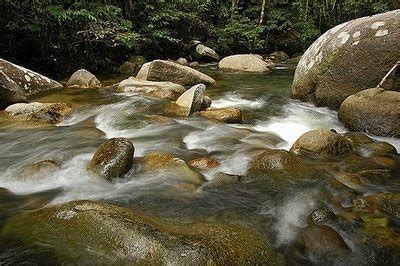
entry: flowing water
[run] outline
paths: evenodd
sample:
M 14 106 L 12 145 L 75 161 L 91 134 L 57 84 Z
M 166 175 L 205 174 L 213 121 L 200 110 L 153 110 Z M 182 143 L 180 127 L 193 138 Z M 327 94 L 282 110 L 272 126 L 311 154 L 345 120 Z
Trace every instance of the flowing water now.
M 200 117 L 175 118 L 163 123 L 150 119 L 150 115 L 162 115 L 166 101 L 133 94 L 115 94 L 109 89 L 89 90 L 69 89 L 42 96 L 36 100 L 46 102 L 65 102 L 77 106 L 77 110 L 59 125 L 53 127 L 20 129 L 0 122 L 0 186 L 8 189 L 16 195 L 3 198 L 4 205 L 1 217 L 2 221 L 11 214 L 20 211 L 20 205 L 29 194 L 46 199 L 48 205 L 79 199 L 100 200 L 138 209 L 152 215 L 187 220 L 221 221 L 240 224 L 254 228 L 269 238 L 275 247 L 287 256 L 289 262 L 300 262 L 290 248 L 299 230 L 304 227 L 309 213 L 327 202 L 332 195 L 325 181 L 320 179 L 300 182 L 288 181 L 276 182 L 272 179 L 215 187 L 206 184 L 194 193 L 170 193 L 167 187 L 171 185 L 166 173 L 139 176 L 133 170 L 123 178 L 112 183 L 87 173 L 86 166 L 98 146 L 107 139 L 115 137 L 126 137 L 134 143 L 136 158 L 153 151 L 162 151 L 171 153 L 185 161 L 204 156 L 212 156 L 222 164 L 217 168 L 203 173 L 210 182 L 220 173 L 235 175 L 245 175 L 252 158 L 264 148 L 279 148 L 288 150 L 300 135 L 312 129 L 334 129 L 339 132 L 347 131 L 338 120 L 335 111 L 290 99 L 290 90 L 295 66 L 288 64 L 279 67 L 270 74 L 250 74 L 224 73 L 217 70 L 215 65 L 199 68 L 217 80 L 219 85 L 207 88 L 206 93 L 213 100 L 212 107 L 235 107 L 242 110 L 245 123 L 231 125 L 215 123 Z M 16 178 L 24 165 L 49 159 L 63 163 L 60 170 L 39 179 L 24 179 Z M 354 253 L 347 263 L 367 263 L 364 256 L 368 252 L 368 247 L 358 245 L 356 232 L 350 225 L 342 224 L 338 230 Z M 10 262 L 39 261 L 40 255 L 30 253 L 28 249 L 8 243 L 0 254 L 0 261 Z M 393 139 L 384 139 L 394 145 L 400 150 L 400 141 Z M 391 189 L 397 191 L 400 185 L 396 184 Z M 112 83 L 119 77 L 115 77 L 107 82 Z M 391 188 L 381 186 L 378 191 Z

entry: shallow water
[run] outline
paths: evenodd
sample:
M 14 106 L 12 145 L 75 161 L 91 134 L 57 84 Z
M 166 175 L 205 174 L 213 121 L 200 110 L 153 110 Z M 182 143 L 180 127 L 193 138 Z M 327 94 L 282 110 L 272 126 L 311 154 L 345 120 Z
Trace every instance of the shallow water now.
M 215 123 L 200 117 L 175 118 L 163 124 L 149 119 L 149 115 L 157 114 L 162 115 L 166 101 L 132 94 L 116 94 L 106 88 L 98 90 L 80 90 L 68 89 L 39 97 L 37 101 L 70 103 L 78 107 L 77 111 L 56 127 L 21 129 L 0 123 L 0 146 L 2 150 L 0 157 L 0 186 L 20 195 L 35 193 L 45 193 L 50 204 L 80 199 L 102 200 L 132 207 L 157 216 L 187 220 L 222 221 L 241 224 L 254 228 L 268 237 L 279 250 L 287 256 L 289 262 L 298 262 L 290 248 L 299 230 L 306 225 L 306 220 L 309 213 L 329 201 L 331 195 L 325 179 L 294 181 L 290 179 L 277 182 L 274 178 L 216 187 L 206 184 L 194 193 L 172 193 L 168 188 L 174 185 L 169 177 L 172 173 L 159 173 L 139 175 L 134 171 L 129 172 L 125 177 L 112 183 L 93 176 L 87 172 L 86 166 L 98 146 L 106 139 L 116 137 L 127 137 L 134 143 L 136 157 L 143 156 L 152 151 L 165 151 L 185 160 L 211 155 L 222 164 L 218 168 L 203 173 L 210 182 L 220 173 L 245 176 L 250 161 L 265 148 L 280 148 L 288 150 L 299 136 L 312 129 L 322 128 L 345 132 L 343 125 L 337 120 L 337 112 L 290 99 L 290 91 L 294 70 L 294 65 L 283 65 L 269 74 L 250 74 L 224 73 L 217 70 L 215 66 L 202 67 L 201 70 L 218 80 L 217 86 L 207 88 L 206 93 L 213 100 L 212 107 L 237 107 L 243 111 L 245 123 L 229 125 Z M 23 180 L 16 178 L 24 165 L 47 159 L 62 162 L 61 170 L 37 180 Z M 40 255 L 30 253 L 23 247 L 10 244 L 5 247 L 0 259 L 10 263 L 34 260 L 40 261 Z M 358 246 L 350 226 L 345 224 L 339 230 L 355 254 L 348 263 L 366 263 L 364 255 L 369 248 Z M 395 145 L 400 151 L 400 141 L 393 139 L 383 139 Z M 13 205 L 5 206 L 10 214 L 20 210 Z M 378 187 L 365 192 L 388 190 L 388 187 Z M 391 189 L 399 192 L 397 183 Z M 343 263 L 342 258 L 338 258 L 337 263 Z

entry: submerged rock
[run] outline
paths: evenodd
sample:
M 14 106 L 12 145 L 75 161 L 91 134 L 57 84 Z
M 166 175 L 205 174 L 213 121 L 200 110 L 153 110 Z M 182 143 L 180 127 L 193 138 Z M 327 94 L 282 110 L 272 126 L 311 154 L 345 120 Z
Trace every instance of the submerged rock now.
M 215 168 L 221 165 L 220 164 L 217 160 L 216 160 L 209 157 L 201 157 L 203 158 L 198 158 L 188 161 L 187 164 L 193 167 L 204 170 Z
M 103 143 L 96 151 L 88 165 L 88 169 L 100 176 L 105 178 L 110 181 L 114 178 L 122 177 L 125 174 L 130 170 L 133 164 L 134 147 L 132 142 L 125 138 L 113 138 Z
M 385 75 L 400 58 L 400 9 L 388 12 L 361 18 L 346 22 L 335 27 L 326 32 L 313 43 L 304 54 L 297 67 L 292 88 L 292 96 L 297 99 L 314 102 L 320 106 L 327 106 L 335 109 L 339 108 L 341 103 L 349 96 L 363 90 L 377 86 Z
M 170 82 L 163 82 L 147 81 L 131 77 L 122 81 L 118 85 L 117 92 L 132 92 L 139 93 L 144 95 L 156 97 L 173 100 L 177 99 L 182 93 L 186 92 L 186 89 L 181 85 Z
M 52 174 L 61 169 L 60 164 L 57 162 L 53 160 L 43 160 L 45 161 L 41 161 L 28 165 L 27 165 L 23 168 L 18 177 L 18 179 L 33 181 L 35 180 L 39 180 L 48 176 Z
M 400 138 L 400 92 L 390 91 L 386 91 L 380 88 L 374 88 L 359 92 L 349 97 L 341 104 L 338 115 L 340 121 L 346 125 L 349 130 L 362 131 L 381 136 L 395 137 Z
M 0 71 L 1 71 L 21 87 L 26 95 L 29 96 L 44 92 L 46 91 L 59 89 L 63 88 L 63 85 L 55 81 L 50 79 L 47 77 L 18 65 L 12 63 L 3 59 L 0 59 Z
M 8 77 L 1 69 L 0 71 L 0 110 L 4 109 L 8 106 L 16 103 L 27 102 L 28 100 L 25 93 L 21 87 L 13 80 Z
M 209 264 L 213 265 L 236 264 L 260 264 L 283 265 L 283 258 L 264 238 L 254 231 L 238 226 L 224 224 L 190 223 L 183 223 L 155 218 L 133 210 L 109 204 L 86 201 L 74 201 L 29 212 L 20 213 L 7 221 L 1 232 L 1 237 L 5 239 L 17 239 L 27 245 L 41 248 L 45 246 L 52 250 L 64 263 L 148 264 L 170 264 L 183 265 L 194 264 L 198 265 Z
M 208 109 L 205 111 L 200 112 L 201 115 L 209 119 L 219 121 L 217 122 L 230 123 L 242 123 L 243 121 L 242 114 L 240 110 L 236 108 L 220 108 L 216 109 Z
M 142 158 L 141 169 L 144 172 L 157 172 L 162 171 L 164 174 L 167 173 L 165 176 L 175 189 L 182 191 L 195 191 L 206 181 L 203 175 L 195 171 L 186 164 L 186 162 L 181 159 L 176 157 L 172 154 L 160 152 L 153 152 L 148 154 Z
M 100 82 L 96 77 L 95 75 L 84 69 L 79 69 L 71 75 L 66 85 L 68 87 L 90 88 L 100 87 Z
M 237 54 L 239 55 L 234 55 L 223 58 L 219 63 L 218 67 L 222 70 L 234 71 L 255 72 L 269 72 L 273 65 L 272 63 L 268 63 L 261 58 L 256 55 L 250 54 Z
M 204 84 L 197 84 L 185 92 L 176 100 L 176 104 L 181 107 L 185 108 L 187 111 L 187 116 L 193 113 L 201 110 L 204 99 L 204 94 L 206 87 Z
M 345 155 L 349 154 L 352 150 L 352 146 L 349 140 L 337 133 L 327 130 L 312 130 L 301 135 L 299 139 L 294 143 L 290 150 L 292 152 L 296 154 L 309 153 L 318 155 L 329 156 L 336 156 Z
M 359 210 L 366 211 L 372 213 L 375 211 L 382 211 L 390 214 L 400 219 L 400 193 L 393 193 L 388 192 L 384 193 L 380 193 L 363 197 L 354 202 L 354 208 Z
M 62 121 L 63 118 L 68 115 L 72 112 L 72 108 L 68 104 L 62 103 L 45 103 L 34 102 L 30 103 L 19 103 L 11 105 L 5 109 L 6 112 L 10 118 L 17 122 L 26 122 L 44 124 L 56 124 Z
M 185 86 L 194 85 L 199 83 L 210 84 L 214 84 L 215 80 L 208 76 L 202 73 L 187 66 L 183 66 L 174 62 L 167 61 L 163 60 L 154 60 L 154 61 L 144 64 L 138 74 L 137 78 L 145 80 L 154 81 L 168 81 L 179 84 Z

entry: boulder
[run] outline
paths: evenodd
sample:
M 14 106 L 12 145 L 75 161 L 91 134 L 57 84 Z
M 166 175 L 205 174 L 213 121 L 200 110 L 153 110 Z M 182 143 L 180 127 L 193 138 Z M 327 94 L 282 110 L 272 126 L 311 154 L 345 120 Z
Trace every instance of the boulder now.
M 72 112 L 72 108 L 68 104 L 62 103 L 45 103 L 34 102 L 30 103 L 18 103 L 8 106 L 5 110 L 9 117 L 13 120 L 20 122 L 27 122 L 43 124 L 56 124 L 62 121 L 63 118 L 68 115 Z
M 336 260 L 338 256 L 342 255 L 350 255 L 351 251 L 341 236 L 334 230 L 328 226 L 324 225 L 310 225 L 303 229 L 302 229 L 298 235 L 298 238 L 296 242 L 296 246 L 305 254 L 309 257 L 321 262 L 324 261 L 331 261 Z
M 138 55 L 134 55 L 134 56 L 129 57 L 128 62 L 130 62 L 134 64 L 139 67 L 146 63 L 146 58 L 143 56 Z
M 199 67 L 200 66 L 199 62 L 195 61 L 193 62 L 192 62 L 188 65 L 191 67 Z
M 360 132 L 348 132 L 343 134 L 343 136 L 347 139 L 354 145 L 360 145 L 372 143 L 375 141 L 369 137 L 365 134 Z
M 204 98 L 204 94 L 206 87 L 204 84 L 197 84 L 185 92 L 176 100 L 176 104 L 181 107 L 185 108 L 187 111 L 187 116 L 193 113 L 201 110 Z
M 137 67 L 137 65 L 129 61 L 126 61 L 117 69 L 119 73 L 126 74 L 132 74 L 132 76 L 135 72 Z
M 177 63 L 163 60 L 155 60 L 151 62 L 144 64 L 138 74 L 137 78 L 145 80 L 154 81 L 168 81 L 179 84 L 184 86 L 188 86 L 193 85 L 200 83 L 209 84 L 215 84 L 215 80 L 208 76 L 202 73 L 187 66 L 183 66 Z
M 197 60 L 208 61 L 214 61 L 219 60 L 219 55 L 212 49 L 206 46 L 199 41 L 193 41 L 189 43 L 188 48 L 189 52 L 192 57 L 193 58 Z
M 209 157 L 201 157 L 203 158 L 198 158 L 188 161 L 187 164 L 191 166 L 199 169 L 206 170 L 218 167 L 220 164 L 218 161 Z
M 335 27 L 326 32 L 313 43 L 303 55 L 296 69 L 292 90 L 292 97 L 300 100 L 313 102 L 320 106 L 327 106 L 334 109 L 338 109 L 343 101 L 349 96 L 363 90 L 377 86 L 385 75 L 400 58 L 400 9 L 388 12 L 361 18 L 346 22 Z
M 88 165 L 88 169 L 97 175 L 105 178 L 110 181 L 114 178 L 122 177 L 125 174 L 130 170 L 133 164 L 134 147 L 132 142 L 125 138 L 114 138 L 106 141 L 97 149 Z
M 43 251 L 43 246 L 50 249 L 61 262 L 68 264 L 101 264 L 130 265 L 136 264 L 161 265 L 213 265 L 246 264 L 259 265 L 263 264 L 276 265 L 284 265 L 283 258 L 264 237 L 254 231 L 241 226 L 213 223 L 203 223 L 199 222 L 185 223 L 156 218 L 140 212 L 110 204 L 87 201 L 73 201 L 66 203 L 44 208 L 33 211 L 20 213 L 9 219 L 1 231 L 0 235 L 2 239 L 17 240 L 30 247 Z
M 176 190 L 185 191 L 195 191 L 206 181 L 203 175 L 195 171 L 190 167 L 182 159 L 178 158 L 173 155 L 168 153 L 158 152 L 151 152 L 142 158 L 141 171 L 146 172 L 163 172 L 164 176 L 166 176 L 168 183 L 173 186 Z M 169 174 L 165 175 L 166 171 Z
M 69 87 L 89 88 L 93 88 L 101 86 L 100 85 L 100 81 L 93 74 L 88 71 L 84 69 L 79 69 L 71 75 L 71 76 L 67 82 L 66 86 Z
M 8 77 L 1 69 L 0 72 L 0 110 L 2 110 L 6 108 L 6 107 L 15 103 L 27 102 L 28 100 L 25 93 L 21 87 L 13 80 Z
M 184 66 L 188 66 L 189 65 L 188 61 L 184 58 L 178 58 L 180 59 L 176 60 L 176 64 L 177 63 Z
M 219 108 L 217 109 L 208 109 L 205 111 L 200 112 L 201 115 L 209 119 L 225 123 L 238 123 L 238 124 L 243 122 L 242 114 L 240 110 L 236 108 Z
M 340 120 L 349 130 L 362 131 L 381 136 L 395 137 L 400 138 L 400 109 L 398 108 L 400 105 L 400 92 L 392 91 L 387 91 L 380 88 L 374 88 L 362 91 L 350 96 L 341 104 L 338 115 Z
M 274 61 L 285 61 L 290 58 L 289 57 L 284 51 L 277 51 L 272 53 L 267 56 L 268 59 Z
M 305 162 L 300 157 L 285 150 L 277 149 L 270 149 L 266 150 L 251 161 L 249 168 L 249 172 L 260 172 L 264 173 L 273 172 L 282 172 L 282 171 L 290 173 L 295 177 L 300 179 L 307 178 L 311 178 L 312 174 L 309 168 Z
M 18 179 L 33 181 L 34 180 L 39 180 L 48 176 L 52 174 L 61 169 L 60 164 L 57 162 L 53 160 L 43 160 L 45 161 L 40 161 L 35 163 L 24 166 L 18 176 Z
M 207 96 L 204 96 L 201 107 L 201 110 L 205 110 L 211 106 L 212 102 L 211 98 Z
M 270 72 L 272 67 L 271 63 L 268 63 L 261 58 L 256 55 L 250 54 L 237 54 L 239 55 L 234 55 L 226 57 L 221 60 L 218 65 L 219 69 L 227 71 L 233 71 L 254 72 L 265 73 Z
M 316 155 L 329 156 L 336 156 L 345 155 L 349 154 L 352 150 L 352 144 L 344 137 L 334 132 L 327 130 L 312 130 L 301 135 L 297 141 L 293 145 L 290 150 L 292 152 L 296 154 L 309 153 Z
M 63 88 L 63 85 L 55 81 L 50 79 L 47 77 L 18 65 L 12 63 L 3 59 L 0 59 L 0 71 L 1 71 L 21 87 L 27 96 L 35 95 L 36 94 L 51 90 L 54 90 Z
M 174 100 L 178 98 L 182 93 L 186 92 L 186 89 L 181 85 L 170 82 L 159 82 L 143 80 L 131 77 L 122 81 L 118 85 L 117 92 L 132 92 L 142 94 L 148 96 L 158 97 L 160 98 Z

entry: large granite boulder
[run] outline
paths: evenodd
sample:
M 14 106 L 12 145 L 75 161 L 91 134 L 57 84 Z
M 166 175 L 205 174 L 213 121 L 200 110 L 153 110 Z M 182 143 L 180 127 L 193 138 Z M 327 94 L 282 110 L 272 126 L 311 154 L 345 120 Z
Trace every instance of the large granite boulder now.
M 50 79 L 47 77 L 18 65 L 12 63 L 3 59 L 0 59 L 0 70 L 11 79 L 15 81 L 23 90 L 26 94 L 28 96 L 51 90 L 59 89 L 63 88 L 63 85 L 55 81 Z
M 6 107 L 15 103 L 26 102 L 28 101 L 25 93 L 21 87 L 13 80 L 6 75 L 1 69 L 0 71 L 0 110 L 5 109 Z
M 134 147 L 132 142 L 125 138 L 113 138 L 103 143 L 96 151 L 88 165 L 88 169 L 98 175 L 105 178 L 110 181 L 114 178 L 122 177 L 125 174 L 130 170 L 133 164 Z
M 362 91 L 350 96 L 341 104 L 338 115 L 340 121 L 346 125 L 350 130 L 359 131 L 364 131 L 373 134 L 383 136 L 395 137 L 400 138 L 400 92 L 392 91 L 386 91 L 380 88 L 374 88 Z
M 328 156 L 335 156 L 346 155 L 350 153 L 353 149 L 351 142 L 343 136 L 334 132 L 327 130 L 313 130 L 302 134 L 293 145 L 290 150 L 292 152 L 296 154 L 306 154 Z
M 68 87 L 91 88 L 95 88 L 100 86 L 100 82 L 95 75 L 84 69 L 79 69 L 72 74 L 68 81 L 66 85 Z
M 184 66 L 177 63 L 163 60 L 154 60 L 154 61 L 144 64 L 139 72 L 137 76 L 138 79 L 153 81 L 168 81 L 179 84 L 184 86 L 188 86 L 193 85 L 200 83 L 209 84 L 214 84 L 215 80 L 205 74 L 198 71 L 187 66 Z
M 177 99 L 182 93 L 186 92 L 186 89 L 181 85 L 170 82 L 159 82 L 143 80 L 131 77 L 122 81 L 118 84 L 117 92 L 132 92 L 150 96 L 173 100 Z
M 12 120 L 16 122 L 26 123 L 43 124 L 56 124 L 62 121 L 63 118 L 71 113 L 72 109 L 70 105 L 63 103 L 47 103 L 34 102 L 30 103 L 17 103 L 9 106 L 4 110 Z
M 140 212 L 110 204 L 87 201 L 74 201 L 59 205 L 48 207 L 33 211 L 18 214 L 8 220 L 0 233 L 2 239 L 17 240 L 39 250 L 45 247 L 53 251 L 57 259 L 68 264 L 102 264 L 125 265 L 143 264 L 148 265 L 238 265 L 246 264 L 257 265 L 283 265 L 283 258 L 264 237 L 254 231 L 241 226 L 213 223 L 185 223 L 156 218 Z
M 341 24 L 329 30 L 314 42 L 304 54 L 297 67 L 292 88 L 292 97 L 300 100 L 313 102 L 320 106 L 327 106 L 331 108 L 338 109 L 343 101 L 349 96 L 363 90 L 377 86 L 385 75 L 400 58 L 400 9 L 388 12 L 361 18 Z
M 206 46 L 199 41 L 191 41 L 188 46 L 188 48 L 189 52 L 193 59 L 197 60 L 206 61 L 212 61 L 219 60 L 219 55 L 212 49 Z
M 269 72 L 273 66 L 273 63 L 264 61 L 261 57 L 251 54 L 239 54 L 237 55 L 232 55 L 224 58 L 220 61 L 218 65 L 219 69 L 229 71 L 257 72 L 264 73 Z

